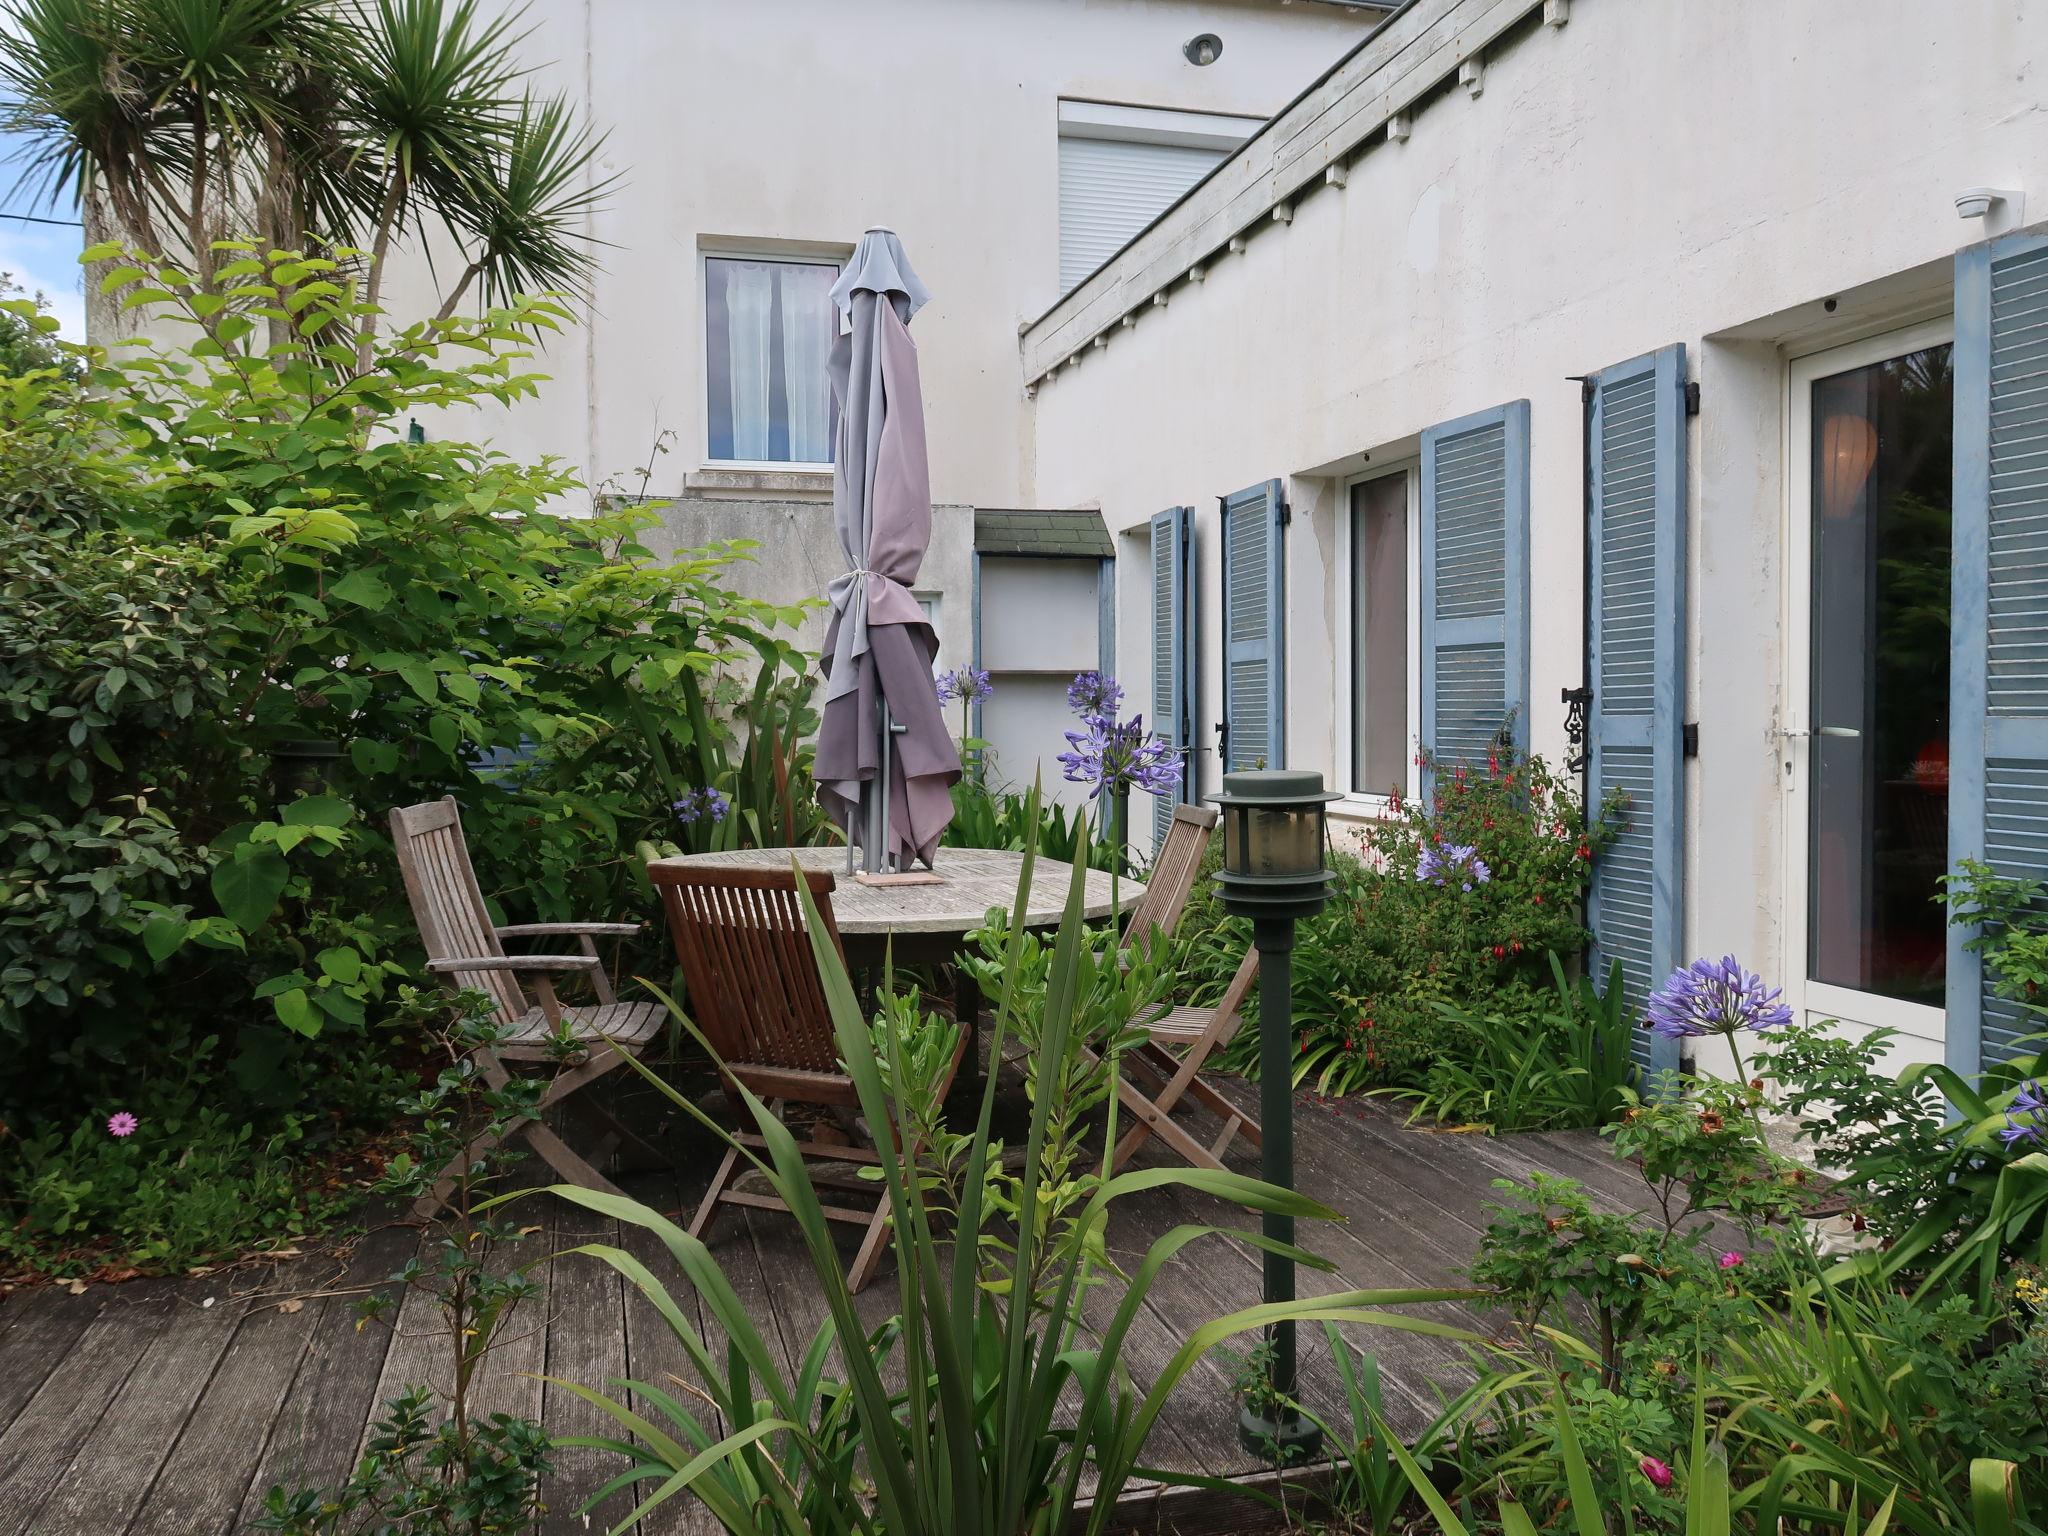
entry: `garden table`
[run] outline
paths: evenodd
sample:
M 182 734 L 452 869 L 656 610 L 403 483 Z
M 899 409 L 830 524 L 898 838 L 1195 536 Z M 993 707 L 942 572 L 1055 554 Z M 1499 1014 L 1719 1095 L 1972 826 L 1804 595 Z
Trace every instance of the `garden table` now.
M 968 934 L 982 925 L 990 908 L 1010 909 L 1015 901 L 1024 855 L 1019 851 L 939 848 L 933 866 L 941 881 L 927 884 L 867 884 L 845 874 L 846 850 L 841 846 L 741 850 L 688 855 L 656 861 L 656 865 L 704 865 L 786 870 L 792 854 L 801 868 L 832 870 L 839 878 L 832 895 L 833 912 L 849 968 L 879 971 L 887 954 L 898 965 L 950 964 L 963 949 Z M 1059 923 L 1071 884 L 1072 866 L 1040 856 L 1035 862 L 1025 921 L 1028 928 L 1046 929 Z M 970 1077 L 979 1076 L 979 990 L 964 968 L 957 968 L 954 999 L 957 1014 L 969 1027 Z M 1086 917 L 1103 918 L 1112 911 L 1111 876 L 1092 868 L 1086 873 L 1083 900 Z M 1145 892 L 1144 882 L 1126 877 L 1116 882 L 1116 909 L 1128 911 Z

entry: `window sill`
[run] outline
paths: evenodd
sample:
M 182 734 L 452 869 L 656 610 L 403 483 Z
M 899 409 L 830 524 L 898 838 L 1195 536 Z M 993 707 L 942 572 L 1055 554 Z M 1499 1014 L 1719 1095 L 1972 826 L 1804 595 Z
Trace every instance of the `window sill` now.
M 746 498 L 785 500 L 830 500 L 833 488 L 833 472 L 830 467 L 793 467 L 765 468 L 709 465 L 685 476 L 685 489 L 690 492 Z

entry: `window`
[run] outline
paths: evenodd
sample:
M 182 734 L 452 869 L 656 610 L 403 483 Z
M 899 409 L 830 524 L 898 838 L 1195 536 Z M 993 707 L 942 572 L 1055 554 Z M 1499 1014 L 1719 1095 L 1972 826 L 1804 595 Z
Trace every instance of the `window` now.
M 1172 111 L 1063 100 L 1059 105 L 1060 238 L 1059 243 L 1060 292 L 1070 291 L 1234 150 L 1259 126 L 1258 120 L 1205 113 Z
M 841 270 L 836 262 L 772 260 L 712 256 L 705 259 L 708 457 L 718 462 L 823 465 L 832 462 L 837 416 L 826 365 L 838 326 L 829 293 Z
M 1953 383 L 1951 346 L 1944 342 L 1812 378 L 1809 397 L 1808 526 L 1810 549 L 1808 692 L 1808 976 L 1814 981 L 1935 1007 L 1943 1005 L 1947 930 L 1938 881 L 1948 868 L 1948 811 Z
M 1411 674 L 1415 658 L 1410 639 L 1413 609 L 1411 601 L 1412 476 L 1404 471 L 1355 482 L 1349 489 L 1349 563 L 1352 597 L 1349 673 L 1351 787 L 1356 794 L 1386 795 L 1409 785 L 1414 731 Z

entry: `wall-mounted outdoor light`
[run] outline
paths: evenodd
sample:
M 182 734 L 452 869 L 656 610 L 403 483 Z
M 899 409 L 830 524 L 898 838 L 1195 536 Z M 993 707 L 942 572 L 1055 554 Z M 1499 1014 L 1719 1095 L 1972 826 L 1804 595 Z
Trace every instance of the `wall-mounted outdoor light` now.
M 1291 962 L 1295 922 L 1324 908 L 1331 878 L 1325 862 L 1327 803 L 1339 796 L 1325 790 L 1321 774 L 1311 771 L 1264 770 L 1228 774 L 1215 803 L 1221 808 L 1224 843 L 1222 864 L 1216 877 L 1225 910 L 1250 919 L 1260 956 L 1259 997 L 1262 1178 L 1271 1184 L 1293 1188 Z M 1239 1414 L 1240 1439 L 1247 1449 L 1292 1463 L 1312 1457 L 1320 1448 L 1320 1430 L 1285 1404 L 1297 1398 L 1296 1324 L 1288 1320 L 1268 1329 L 1271 1412 L 1248 1404 Z M 1270 1303 L 1295 1299 L 1294 1261 L 1268 1251 L 1263 1256 L 1263 1301 Z M 1276 1243 L 1294 1244 L 1294 1218 L 1269 1212 L 1262 1217 L 1264 1234 Z
M 1215 62 L 1220 57 L 1223 45 L 1219 35 L 1212 33 L 1201 33 L 1185 42 L 1182 49 L 1184 57 L 1192 64 L 1198 67 L 1205 67 Z

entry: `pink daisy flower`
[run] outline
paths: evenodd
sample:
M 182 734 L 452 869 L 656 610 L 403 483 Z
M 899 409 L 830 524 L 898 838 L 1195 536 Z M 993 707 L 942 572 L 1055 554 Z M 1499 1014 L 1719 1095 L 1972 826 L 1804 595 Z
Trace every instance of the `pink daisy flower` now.
M 109 1134 L 117 1138 L 124 1138 L 133 1134 L 138 1127 L 138 1121 L 132 1113 L 122 1111 L 114 1114 L 107 1120 L 107 1129 Z

